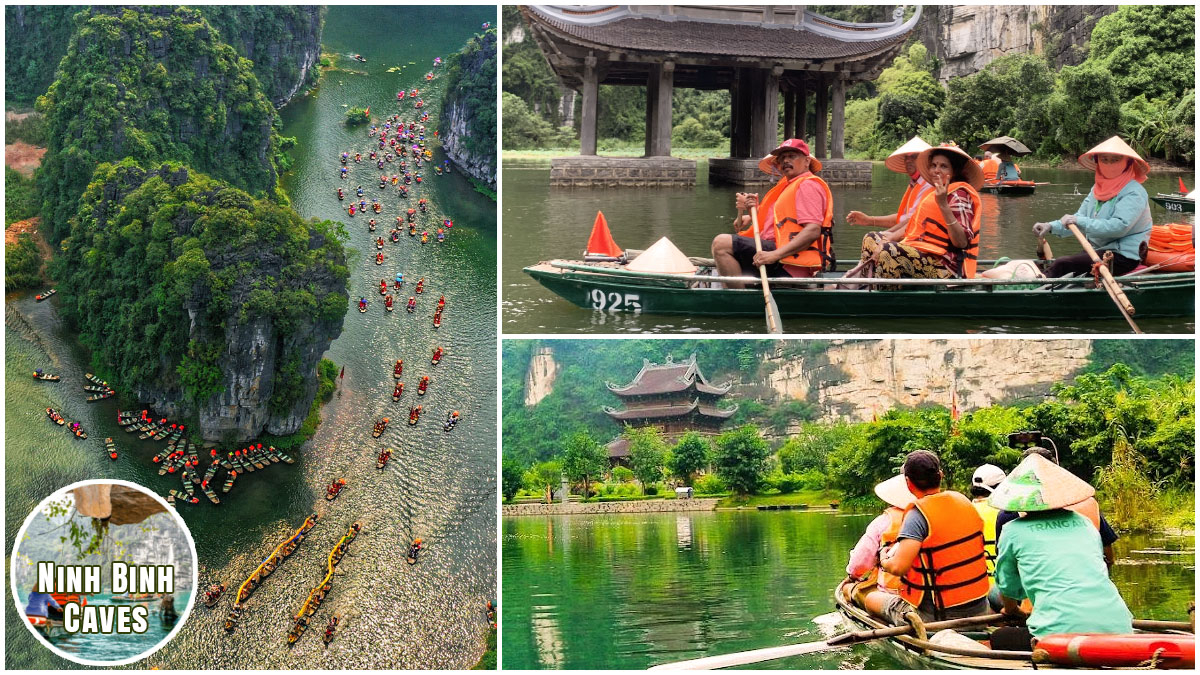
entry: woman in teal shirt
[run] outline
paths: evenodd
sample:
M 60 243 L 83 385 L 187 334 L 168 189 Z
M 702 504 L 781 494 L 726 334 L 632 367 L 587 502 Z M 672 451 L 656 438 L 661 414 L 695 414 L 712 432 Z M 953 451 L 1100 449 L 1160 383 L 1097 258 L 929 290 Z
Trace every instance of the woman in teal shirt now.
M 1030 455 L 1017 466 L 992 494 L 988 503 L 999 509 L 1022 513 L 1021 517 L 1007 524 L 998 545 L 996 583 L 1004 605 L 1003 614 L 1022 615 L 1018 602 L 1027 597 L 1034 608 L 1025 623 L 1032 638 L 1064 633 L 1094 633 L 1121 634 L 1132 633 L 1132 616 L 1108 574 L 1098 529 L 1085 515 L 1063 508 L 1091 497 L 1095 490 L 1085 482 L 1040 455 Z
M 1095 170 L 1095 184 L 1075 214 L 1068 214 L 1048 223 L 1035 223 L 1032 230 L 1040 239 L 1050 234 L 1062 237 L 1073 236 L 1066 226 L 1072 223 L 1084 234 L 1094 249 L 1101 255 L 1107 250 L 1113 253 L 1113 275 L 1128 274 L 1140 264 L 1151 232 L 1152 220 L 1150 215 L 1148 194 L 1140 184 L 1145 181 L 1150 166 L 1119 137 L 1114 136 L 1082 155 L 1078 161 L 1083 167 Z M 1047 274 L 1051 277 L 1060 277 L 1069 274 L 1091 274 L 1092 261 L 1087 251 L 1056 259 Z

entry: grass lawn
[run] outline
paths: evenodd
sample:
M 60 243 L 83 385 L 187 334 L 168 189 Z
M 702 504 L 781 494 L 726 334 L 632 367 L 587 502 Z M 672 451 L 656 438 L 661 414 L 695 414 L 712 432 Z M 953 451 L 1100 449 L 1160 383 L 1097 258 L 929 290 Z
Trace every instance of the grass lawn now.
M 841 495 L 836 491 L 824 490 L 822 491 L 801 491 L 785 494 L 776 493 L 742 496 L 730 496 L 722 499 L 717 503 L 717 508 L 754 507 L 761 505 L 790 505 L 805 504 L 812 507 L 828 507 L 829 503 L 841 501 Z

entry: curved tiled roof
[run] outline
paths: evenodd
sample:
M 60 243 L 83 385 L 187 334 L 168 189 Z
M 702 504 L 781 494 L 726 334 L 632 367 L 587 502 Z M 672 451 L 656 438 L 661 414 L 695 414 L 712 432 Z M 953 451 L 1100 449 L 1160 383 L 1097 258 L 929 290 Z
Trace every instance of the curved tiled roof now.
M 694 387 L 698 393 L 718 396 L 726 394 L 732 386 L 728 383 L 718 386 L 711 385 L 699 370 L 694 354 L 684 361 L 676 363 L 668 357 L 667 363 L 662 365 L 652 363 L 645 359 L 641 370 L 630 383 L 622 386 L 606 383 L 607 389 L 619 396 L 635 396 L 682 392 Z
M 615 409 L 607 406 L 604 411 L 613 419 L 619 421 L 660 418 L 681 417 L 697 412 L 704 417 L 711 417 L 721 419 L 728 419 L 736 412 L 737 406 L 727 409 L 722 409 L 712 405 L 702 404 L 698 398 L 686 404 L 673 404 L 641 407 L 630 409 Z

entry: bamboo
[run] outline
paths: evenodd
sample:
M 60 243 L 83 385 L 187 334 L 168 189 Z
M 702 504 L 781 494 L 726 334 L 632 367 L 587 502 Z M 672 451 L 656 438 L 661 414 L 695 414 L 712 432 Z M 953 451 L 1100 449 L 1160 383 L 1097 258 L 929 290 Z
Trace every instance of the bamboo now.
M 764 298 L 767 332 L 773 334 L 782 334 L 780 312 L 769 287 L 766 266 L 758 266 Z M 757 207 L 752 205 L 750 210 L 756 249 L 756 253 L 762 253 L 762 249 L 758 222 Z
M 1118 285 L 1105 264 L 1099 266 L 1100 277 L 1107 292 L 1135 333 L 1139 334 L 1143 332 L 1132 319 L 1135 309 Z M 1074 223 L 1066 225 L 1095 263 L 1099 264 L 1101 260 L 1092 246 Z

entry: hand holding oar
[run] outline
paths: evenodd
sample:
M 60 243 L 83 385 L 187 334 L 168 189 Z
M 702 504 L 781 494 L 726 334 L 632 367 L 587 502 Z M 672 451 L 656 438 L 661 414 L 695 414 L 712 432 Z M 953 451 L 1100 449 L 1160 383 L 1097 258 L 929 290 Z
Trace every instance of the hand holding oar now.
M 766 267 L 760 264 L 758 267 L 764 295 L 767 332 L 773 334 L 781 334 L 782 330 L 779 310 L 768 285 Z M 750 207 L 750 211 L 756 249 L 756 253 L 762 253 L 761 241 L 757 213 L 757 204 Z
M 1033 232 L 1038 238 L 1037 254 L 1040 260 L 1048 262 L 1053 260 L 1053 254 L 1048 243 L 1045 238 L 1050 229 L 1049 223 L 1035 223 L 1033 227 Z
M 1074 235 L 1091 258 L 1098 267 L 1103 286 L 1135 333 L 1143 333 L 1133 320 L 1132 315 L 1135 311 L 1133 306 L 1112 276 L 1106 265 L 1101 264 L 1100 258 L 1086 238 L 1078 228 L 1074 220 L 1063 223 Z
M 761 649 L 659 665 L 648 669 L 653 671 L 672 670 L 707 670 L 745 665 L 823 651 L 874 640 L 912 634 L 914 628 L 910 625 L 851 632 L 833 637 L 826 641 L 806 643 Z M 997 623 L 1010 618 L 999 614 L 990 614 L 980 616 L 963 618 L 925 624 L 926 632 L 930 634 L 943 629 L 952 629 Z

